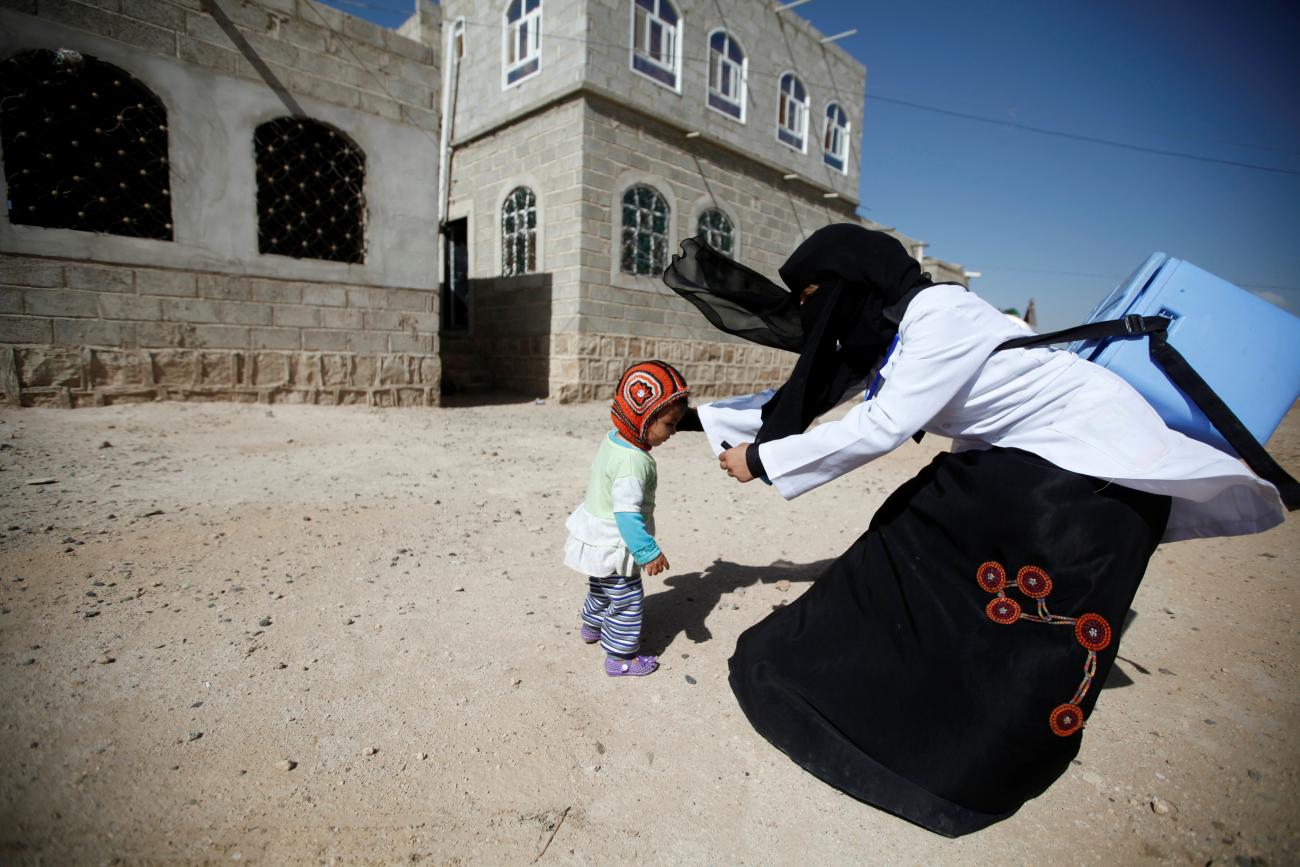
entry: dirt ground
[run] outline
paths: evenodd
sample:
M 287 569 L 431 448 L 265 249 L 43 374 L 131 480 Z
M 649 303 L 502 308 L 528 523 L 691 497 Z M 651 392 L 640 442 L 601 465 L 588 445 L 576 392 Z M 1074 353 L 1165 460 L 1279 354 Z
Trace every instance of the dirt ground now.
M 604 406 L 508 403 L 418 410 L 157 403 L 92 409 L 0 412 L 0 863 L 753 864 L 1294 864 L 1300 862 L 1300 569 L 1300 524 L 1295 519 L 1263 535 L 1162 546 L 1153 559 L 1111 677 L 1070 772 L 1010 820 L 956 842 L 939 837 L 847 798 L 802 771 L 749 728 L 726 685 L 727 661 L 739 632 L 805 590 L 823 565 L 860 534 L 884 496 L 947 445 L 933 436 L 789 504 L 759 484 L 740 487 L 720 473 L 698 434 L 682 434 L 656 452 L 660 469 L 658 535 L 673 569 L 647 581 L 645 650 L 662 654 L 663 669 L 641 680 L 605 678 L 599 653 L 576 636 L 584 580 L 560 565 L 564 519 L 584 493 L 588 465 L 607 424 Z M 1285 466 L 1300 471 L 1300 415 L 1294 412 L 1269 446 Z

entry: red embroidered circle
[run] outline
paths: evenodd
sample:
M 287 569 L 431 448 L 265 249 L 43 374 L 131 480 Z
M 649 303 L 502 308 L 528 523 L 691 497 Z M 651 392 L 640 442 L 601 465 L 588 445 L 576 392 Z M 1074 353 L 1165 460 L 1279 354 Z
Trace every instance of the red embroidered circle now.
M 1005 625 L 1015 623 L 1021 615 L 1021 607 L 1015 600 L 1003 597 L 999 597 L 990 601 L 986 607 L 986 614 L 994 622 Z
M 1075 625 L 1075 634 L 1077 639 L 1082 646 L 1091 651 L 1101 651 L 1109 645 L 1111 638 L 1111 629 L 1107 621 L 1099 615 L 1094 613 L 1087 613 L 1078 618 Z
M 1016 578 L 1016 584 L 1023 593 L 1031 598 L 1038 599 L 1044 598 L 1050 594 L 1053 586 L 1052 580 L 1043 569 L 1035 566 L 1024 566 L 1018 572 Z
M 1005 587 L 1007 580 L 1006 570 L 1001 564 L 995 561 L 988 561 L 981 564 L 977 571 L 977 581 L 982 589 L 990 593 L 997 593 Z
M 1050 728 L 1055 735 L 1065 737 L 1072 735 L 1083 726 L 1084 719 L 1082 711 L 1077 705 L 1067 703 L 1057 706 L 1051 713 L 1049 719 Z

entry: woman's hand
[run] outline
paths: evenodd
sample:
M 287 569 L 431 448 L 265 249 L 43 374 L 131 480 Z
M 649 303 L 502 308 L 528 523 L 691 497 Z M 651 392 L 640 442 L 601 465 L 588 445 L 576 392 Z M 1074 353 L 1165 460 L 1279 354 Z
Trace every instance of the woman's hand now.
M 653 560 L 648 563 L 643 567 L 648 574 L 652 576 L 660 574 L 670 568 L 669 563 L 665 555 L 661 553 Z
M 742 443 L 726 450 L 719 455 L 720 468 L 730 476 L 743 483 L 753 480 L 754 476 L 750 473 L 746 458 L 746 453 L 749 443 Z

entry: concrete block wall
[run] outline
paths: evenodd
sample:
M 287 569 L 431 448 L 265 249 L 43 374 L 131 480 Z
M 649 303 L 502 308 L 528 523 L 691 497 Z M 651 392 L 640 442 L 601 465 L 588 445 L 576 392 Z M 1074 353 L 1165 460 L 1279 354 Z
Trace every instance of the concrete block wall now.
M 0 223 L 0 376 L 9 403 L 70 405 L 147 398 L 393 403 L 437 403 L 440 374 L 437 339 L 437 44 L 420 43 L 308 0 L 5 0 L 0 12 L 0 60 L 30 49 L 70 48 L 115 65 L 150 87 L 168 112 L 173 242 Z M 297 114 L 331 125 L 349 136 L 366 155 L 365 261 L 353 264 L 258 253 L 253 130 L 263 121 Z
M 865 68 L 836 44 L 821 45 L 822 35 L 795 11 L 776 14 L 772 4 L 750 0 L 673 0 L 681 16 L 682 58 L 679 88 L 675 90 L 630 69 L 631 0 L 589 0 L 587 86 L 686 130 L 701 131 L 701 135 L 782 170 L 799 174 L 805 181 L 838 193 L 856 204 L 866 76 Z M 728 30 L 744 48 L 748 62 L 746 116 L 742 123 L 707 106 L 709 34 L 718 27 Z M 794 71 L 809 90 L 809 118 L 805 152 L 798 152 L 776 139 L 779 76 Z M 824 164 L 822 157 L 822 120 L 828 102 L 836 100 L 849 115 L 851 142 L 846 174 Z
M 116 266 L 11 255 L 0 262 L 0 388 L 11 405 L 72 407 L 160 399 L 391 405 L 432 405 L 438 403 L 439 359 L 432 349 L 437 316 L 428 291 L 326 284 L 209 272 Z
M 780 284 L 776 270 L 798 243 L 815 229 L 832 222 L 857 221 L 851 205 L 842 199 L 827 199 L 806 184 L 784 180 L 779 172 L 707 141 L 683 138 L 674 128 L 616 103 L 593 97 L 585 102 L 584 190 L 582 236 L 583 292 L 579 305 L 579 341 L 556 345 L 554 363 L 565 374 L 558 395 L 584 399 L 603 393 L 610 370 L 600 363 L 604 349 L 652 350 L 660 358 L 679 365 L 699 397 L 717 397 L 745 393 L 780 384 L 792 366 L 795 356 L 718 332 L 697 309 L 668 289 L 659 276 L 633 276 L 620 272 L 621 194 L 632 183 L 647 183 L 665 196 L 670 206 L 670 250 L 695 233 L 700 211 L 718 207 L 731 218 L 736 232 L 736 257 Z M 628 338 L 627 342 L 607 343 L 606 337 Z
M 551 365 L 553 335 L 577 333 L 581 289 L 580 244 L 583 151 L 585 146 L 583 100 L 577 95 L 542 112 L 531 114 L 453 151 L 448 218 L 468 220 L 471 310 L 468 331 L 444 331 L 441 337 L 444 377 L 452 388 L 488 387 L 542 396 L 550 394 L 559 374 Z M 534 192 L 537 205 L 537 273 L 502 278 L 502 206 L 511 191 L 522 184 Z
M 504 79 L 505 50 L 504 45 L 506 2 L 485 2 L 481 0 L 447 0 L 442 5 L 444 34 L 450 33 L 455 21 L 464 21 L 464 56 L 458 60 L 459 74 L 455 83 L 456 101 L 453 123 L 456 141 L 470 140 L 554 101 L 564 99 L 582 84 L 588 59 L 586 46 L 587 0 L 546 0 L 542 5 L 542 31 L 539 72 L 508 86 Z

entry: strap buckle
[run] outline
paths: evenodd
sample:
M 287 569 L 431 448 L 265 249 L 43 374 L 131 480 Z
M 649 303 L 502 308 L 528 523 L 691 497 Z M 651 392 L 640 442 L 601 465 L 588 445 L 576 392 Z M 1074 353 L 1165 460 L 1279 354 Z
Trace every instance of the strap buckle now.
M 1126 315 L 1124 318 L 1125 327 L 1128 334 L 1140 334 L 1144 333 L 1143 324 L 1143 317 L 1139 314 L 1132 313 Z

